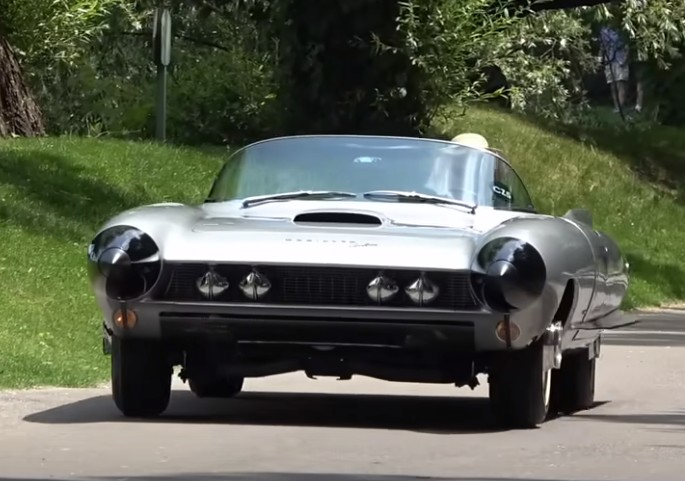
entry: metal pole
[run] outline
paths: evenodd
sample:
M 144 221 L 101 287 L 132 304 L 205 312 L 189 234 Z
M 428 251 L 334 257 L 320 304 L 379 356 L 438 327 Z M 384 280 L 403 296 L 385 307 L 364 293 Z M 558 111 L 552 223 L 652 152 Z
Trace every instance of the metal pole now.
M 160 5 L 155 12 L 153 24 L 153 54 L 154 60 L 157 66 L 156 93 L 155 111 L 156 135 L 157 140 L 164 142 L 166 138 L 167 102 L 167 89 L 168 67 L 170 63 L 171 47 L 171 17 L 169 9 L 163 7 L 160 1 Z
M 156 139 L 163 142 L 166 140 L 166 128 L 167 106 L 167 67 L 161 64 L 157 66 L 157 84 L 156 107 Z

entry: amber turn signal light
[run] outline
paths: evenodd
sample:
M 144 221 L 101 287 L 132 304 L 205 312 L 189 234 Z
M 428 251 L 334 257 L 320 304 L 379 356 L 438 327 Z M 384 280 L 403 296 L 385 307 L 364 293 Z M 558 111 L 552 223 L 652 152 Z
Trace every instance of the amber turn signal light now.
M 496 328 L 495 333 L 499 340 L 503 342 L 507 342 L 508 338 L 512 341 L 510 342 L 516 341 L 521 336 L 521 331 L 518 325 L 510 320 L 508 321 L 502 320 L 497 324 Z M 511 336 L 507 336 L 507 327 L 509 330 L 509 335 Z
M 129 329 L 134 327 L 137 323 L 137 314 L 133 311 L 129 309 L 124 310 L 117 310 L 114 314 L 113 318 L 114 322 L 118 327 L 123 328 Z

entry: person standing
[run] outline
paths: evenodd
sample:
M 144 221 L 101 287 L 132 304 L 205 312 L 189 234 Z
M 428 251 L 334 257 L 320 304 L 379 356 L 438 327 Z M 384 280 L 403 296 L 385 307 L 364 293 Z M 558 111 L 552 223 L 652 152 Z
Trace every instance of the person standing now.
M 605 72 L 606 80 L 610 87 L 614 106 L 614 112 L 621 112 L 625 111 L 627 97 L 628 83 L 630 75 L 629 58 L 629 49 L 627 44 L 623 39 L 619 31 L 613 27 L 607 25 L 601 28 L 600 35 L 600 53 Z

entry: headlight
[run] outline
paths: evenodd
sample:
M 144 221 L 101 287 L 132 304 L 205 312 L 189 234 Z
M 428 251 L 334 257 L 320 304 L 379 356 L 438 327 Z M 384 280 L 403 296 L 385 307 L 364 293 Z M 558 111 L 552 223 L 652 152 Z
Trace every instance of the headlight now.
M 493 240 L 486 244 L 480 251 L 477 258 L 478 265 L 485 271 L 485 275 L 478 275 L 475 281 L 477 293 L 483 302 L 493 309 L 500 312 L 508 312 L 525 308 L 532 303 L 542 294 L 546 279 L 546 268 L 541 255 L 534 247 L 522 240 L 507 237 Z
M 130 226 L 116 226 L 107 229 L 97 235 L 88 248 L 89 269 L 91 277 L 102 275 L 105 279 L 107 297 L 119 300 L 128 300 L 140 297 L 150 291 L 159 277 L 161 270 L 161 260 L 158 247 L 151 237 L 138 229 Z

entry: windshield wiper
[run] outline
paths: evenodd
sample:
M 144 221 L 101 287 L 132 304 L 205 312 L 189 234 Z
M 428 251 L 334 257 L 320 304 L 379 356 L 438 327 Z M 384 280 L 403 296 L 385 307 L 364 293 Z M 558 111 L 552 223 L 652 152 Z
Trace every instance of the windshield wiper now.
M 353 198 L 357 197 L 357 194 L 349 192 L 339 191 L 321 191 L 303 190 L 301 191 L 296 191 L 283 193 L 249 197 L 243 200 L 242 205 L 243 208 L 263 203 L 286 200 L 298 200 L 302 199 L 317 200 L 343 198 Z
M 471 214 L 475 214 L 476 204 L 470 204 L 463 201 L 432 195 L 406 191 L 384 190 L 365 192 L 362 197 L 369 199 L 407 201 L 405 202 L 427 203 L 439 205 L 454 205 L 469 209 Z

